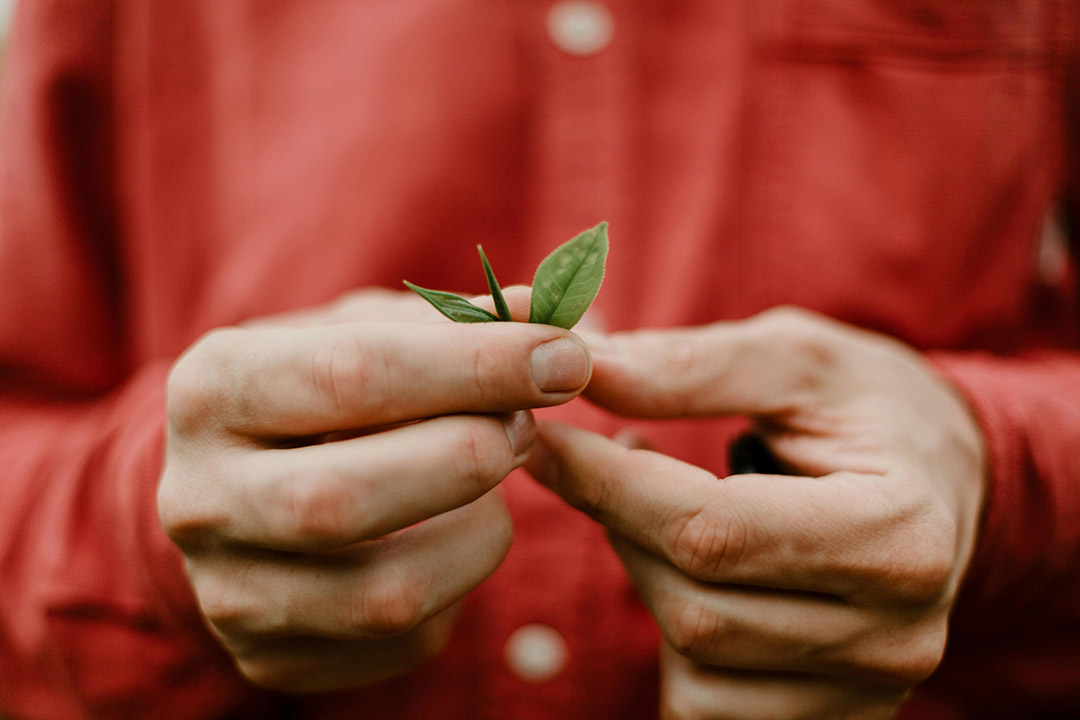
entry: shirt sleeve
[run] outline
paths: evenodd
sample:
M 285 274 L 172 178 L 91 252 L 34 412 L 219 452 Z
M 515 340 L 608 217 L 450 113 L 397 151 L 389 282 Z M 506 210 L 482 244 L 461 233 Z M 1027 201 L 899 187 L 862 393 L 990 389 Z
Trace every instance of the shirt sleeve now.
M 110 173 L 110 137 L 115 132 L 110 107 L 110 39 L 113 3 L 68 1 L 21 3 L 5 56 L 3 93 L 0 106 L 0 589 L 0 715 L 57 720 L 92 717 L 207 717 L 246 703 L 251 692 L 202 623 L 183 572 L 182 560 L 157 523 L 155 494 L 162 461 L 166 362 L 136 365 L 127 361 L 122 321 L 124 306 Z
M 1024 353 L 1010 358 L 976 353 L 935 353 L 930 357 L 967 399 L 984 432 L 989 458 L 989 482 L 979 542 L 951 622 L 950 647 L 943 670 L 946 690 L 966 697 L 968 704 L 993 716 L 1004 707 L 1023 709 L 1035 716 L 1043 705 L 1049 713 L 1080 705 L 1080 556 L 1080 351 L 1063 349 Z M 1062 282 L 1071 289 L 1074 318 L 1080 316 L 1076 267 L 1080 244 L 1080 53 L 1075 51 L 1062 79 L 1066 94 L 1063 117 L 1067 151 L 1062 214 L 1071 249 L 1072 265 Z
M 1058 598 L 1071 597 L 1063 608 L 1080 621 L 1080 603 L 1074 601 L 1080 591 L 1080 465 L 1076 461 L 1076 449 L 1080 447 L 1080 353 L 1046 352 L 1007 358 L 976 354 L 939 355 L 934 359 L 968 399 L 982 427 L 987 444 L 990 475 L 980 541 L 968 575 L 966 593 L 974 608 L 1012 615 L 1055 603 Z
M 979 540 L 950 623 L 949 647 L 936 683 L 943 691 L 989 717 L 1005 708 L 1021 714 L 1026 710 L 1038 716 L 1080 706 L 1080 585 L 1080 469 L 1076 452 L 1080 445 L 1080 354 L 1073 352 L 1043 352 L 1014 357 L 996 357 L 979 354 L 938 354 L 932 358 L 967 398 L 982 428 L 988 449 L 989 479 Z

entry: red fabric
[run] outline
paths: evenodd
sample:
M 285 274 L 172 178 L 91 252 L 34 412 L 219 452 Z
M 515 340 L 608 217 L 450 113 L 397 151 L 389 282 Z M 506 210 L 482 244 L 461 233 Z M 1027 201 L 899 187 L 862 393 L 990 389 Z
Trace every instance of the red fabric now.
M 609 0 L 616 27 L 611 45 L 592 57 L 571 57 L 552 44 L 544 25 L 549 2 L 488 0 L 342 2 L 36 0 L 21 4 L 5 59 L 0 141 L 0 712 L 23 718 L 144 717 L 197 718 L 286 706 L 301 718 L 643 718 L 655 715 L 655 627 L 633 594 L 600 529 L 518 474 L 503 484 L 515 520 L 515 545 L 502 567 L 470 597 L 446 655 L 406 678 L 356 693 L 285 701 L 256 692 L 239 678 L 200 621 L 177 555 L 157 525 L 153 497 L 161 461 L 162 387 L 169 362 L 204 331 L 247 318 L 319 303 L 357 286 L 398 287 L 403 276 L 427 286 L 483 291 L 472 247 L 481 241 L 505 282 L 524 281 L 550 247 L 604 218 L 611 222 L 612 255 L 597 309 L 610 328 L 704 323 L 791 302 L 894 335 L 928 351 L 970 399 L 985 429 L 994 465 L 984 530 L 943 667 L 903 712 L 906 718 L 1031 717 L 1080 709 L 1080 365 L 1068 276 L 1036 260 L 1044 226 L 1077 178 L 1075 68 L 1080 11 L 1072 0 L 749 0 L 745 2 Z M 514 628 L 543 621 L 567 638 L 570 664 L 549 684 L 527 685 L 505 669 L 502 646 Z M 642 424 L 660 449 L 722 472 L 727 423 Z M 604 432 L 622 423 L 577 401 L 553 414 Z

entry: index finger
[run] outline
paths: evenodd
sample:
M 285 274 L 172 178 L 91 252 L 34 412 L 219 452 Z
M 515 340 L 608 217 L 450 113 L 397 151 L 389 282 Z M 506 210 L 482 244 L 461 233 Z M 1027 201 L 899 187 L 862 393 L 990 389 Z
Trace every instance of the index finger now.
M 586 393 L 589 399 L 612 411 L 629 416 L 657 418 L 743 414 L 764 417 L 781 417 L 804 408 L 821 406 L 823 399 L 835 400 L 838 391 L 854 382 L 845 365 L 845 343 L 850 343 L 851 329 L 823 316 L 791 307 L 770 310 L 746 320 L 722 321 L 699 327 L 635 330 L 590 338 L 596 369 Z
M 855 503 L 857 484 L 866 485 L 871 479 L 849 473 L 817 478 L 747 474 L 720 478 L 703 469 L 656 452 L 631 449 L 593 433 L 557 423 L 542 423 L 538 428 L 539 440 L 525 465 L 531 474 L 566 500 L 617 533 L 665 559 L 691 577 L 708 582 L 726 582 L 845 595 L 860 588 L 860 574 L 868 564 L 863 541 L 872 538 L 881 508 L 875 502 Z
M 258 330 L 230 329 L 210 334 L 177 363 L 169 382 L 170 415 L 182 431 L 187 422 L 204 422 L 208 414 L 231 431 L 255 437 L 309 435 L 389 424 L 446 414 L 469 412 L 502 412 L 561 404 L 578 394 L 590 378 L 591 364 L 585 345 L 572 333 L 550 326 L 501 322 L 481 325 L 452 324 L 356 323 L 314 328 L 264 329 Z

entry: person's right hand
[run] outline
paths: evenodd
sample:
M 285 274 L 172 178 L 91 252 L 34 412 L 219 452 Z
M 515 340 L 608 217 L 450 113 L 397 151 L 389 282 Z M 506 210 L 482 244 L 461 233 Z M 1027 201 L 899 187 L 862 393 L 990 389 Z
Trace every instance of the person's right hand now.
M 529 408 L 562 404 L 581 392 L 592 370 L 584 345 L 572 334 L 554 327 L 519 323 L 462 324 L 344 322 L 337 316 L 321 327 L 310 312 L 300 322 L 266 323 L 213 331 L 196 343 L 178 360 L 169 378 L 167 452 L 158 494 L 159 513 L 166 532 L 185 554 L 189 577 L 204 616 L 246 676 L 258 685 L 286 691 L 314 691 L 357 686 L 404 672 L 441 650 L 448 640 L 453 604 L 497 568 L 509 547 L 512 531 L 508 512 L 493 488 L 526 457 L 536 432 Z

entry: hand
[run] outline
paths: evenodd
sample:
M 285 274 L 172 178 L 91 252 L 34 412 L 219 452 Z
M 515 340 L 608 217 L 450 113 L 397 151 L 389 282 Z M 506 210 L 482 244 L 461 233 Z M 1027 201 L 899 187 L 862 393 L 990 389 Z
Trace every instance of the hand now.
M 948 614 L 972 552 L 984 489 L 984 452 L 981 436 L 965 405 L 914 351 L 898 342 L 805 312 L 787 309 L 767 312 L 750 320 L 691 329 L 615 334 L 593 345 L 594 374 L 586 395 L 602 406 L 633 417 L 675 417 L 748 414 L 784 467 L 807 476 L 737 475 L 724 478 L 659 453 L 626 447 L 595 434 L 567 426 L 542 424 L 527 468 L 540 481 L 608 527 L 612 543 L 666 639 L 661 654 L 662 711 L 665 718 L 890 718 L 908 690 L 936 669 L 944 649 Z
M 536 432 L 529 408 L 564 403 L 579 393 L 589 379 L 590 365 L 583 343 L 559 328 L 526 324 L 378 323 L 349 321 L 370 316 L 423 318 L 426 304 L 419 298 L 377 293 L 352 297 L 331 307 L 215 331 L 202 338 L 177 362 L 169 378 L 167 452 L 158 495 L 159 513 L 166 531 L 184 553 L 191 582 L 206 619 L 246 676 L 259 685 L 289 691 L 313 691 L 359 685 L 404 672 L 439 651 L 448 640 L 453 604 L 498 567 L 513 535 L 507 510 L 493 488 L 524 459 Z

